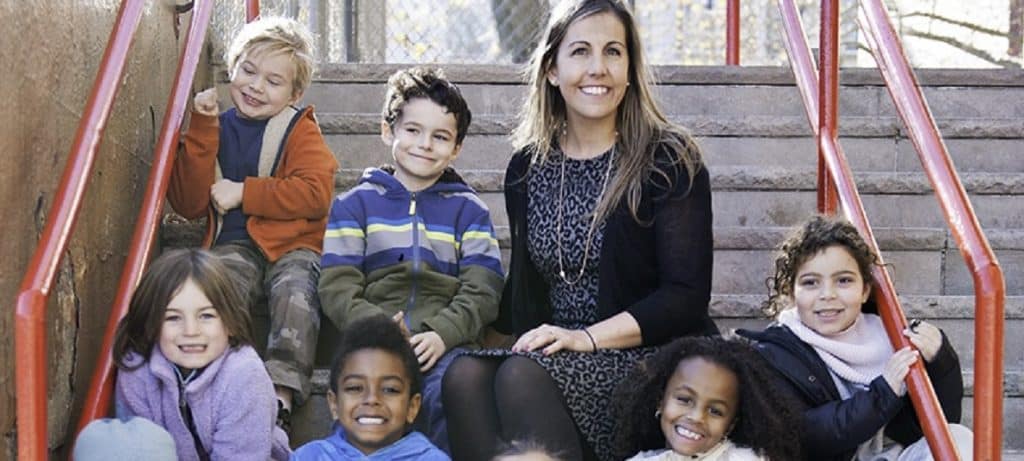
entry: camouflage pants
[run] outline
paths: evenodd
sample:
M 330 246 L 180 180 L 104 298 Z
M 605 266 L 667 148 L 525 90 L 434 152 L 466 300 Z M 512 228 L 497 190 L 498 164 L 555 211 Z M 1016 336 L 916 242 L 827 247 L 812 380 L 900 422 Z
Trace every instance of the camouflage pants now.
M 320 256 L 314 252 L 306 249 L 294 250 L 285 254 L 277 262 L 269 262 L 258 247 L 251 240 L 240 240 L 220 244 L 211 249 L 233 273 L 239 286 L 247 296 L 248 303 L 251 310 L 265 300 L 269 312 L 270 326 L 266 352 L 264 357 L 267 370 L 275 386 L 292 389 L 296 405 L 300 405 L 308 398 L 310 391 L 310 377 L 312 372 L 320 321 L 320 304 L 317 289 L 320 272 Z

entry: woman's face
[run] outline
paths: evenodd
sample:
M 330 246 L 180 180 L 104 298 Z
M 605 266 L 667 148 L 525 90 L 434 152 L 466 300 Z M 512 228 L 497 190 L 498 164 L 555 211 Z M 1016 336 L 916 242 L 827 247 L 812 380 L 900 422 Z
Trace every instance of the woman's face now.
M 578 19 L 569 26 L 565 36 L 558 48 L 554 63 L 547 76 L 549 83 L 558 88 L 566 104 L 568 120 L 570 124 L 614 121 L 618 108 L 624 97 L 628 83 L 630 60 L 628 53 L 625 27 L 612 12 L 602 12 Z

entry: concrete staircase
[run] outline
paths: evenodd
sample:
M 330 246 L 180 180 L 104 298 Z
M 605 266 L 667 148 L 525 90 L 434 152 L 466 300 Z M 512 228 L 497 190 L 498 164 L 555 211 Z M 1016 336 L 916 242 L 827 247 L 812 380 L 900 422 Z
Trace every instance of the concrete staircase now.
M 671 67 L 659 69 L 661 106 L 677 121 L 690 128 L 702 143 L 714 190 L 715 261 L 712 312 L 723 328 L 760 327 L 768 322 L 758 314 L 773 249 L 788 229 L 815 210 L 815 144 L 788 68 Z M 960 354 L 965 373 L 967 425 L 971 423 L 974 360 L 973 293 L 971 278 L 947 229 L 912 146 L 875 69 L 842 72 L 840 138 L 854 173 L 885 260 L 890 264 L 907 316 L 929 319 L 944 329 Z M 1024 326 L 1024 110 L 1024 73 L 1017 71 L 930 71 L 918 74 L 963 183 L 1005 273 L 1007 285 L 1004 414 L 1004 449 L 1024 451 L 1024 439 L 1019 430 L 1024 421 L 1024 337 L 1013 334 Z M 303 103 L 314 104 L 326 139 L 343 166 L 336 180 L 339 192 L 351 186 L 363 168 L 389 161 L 389 153 L 378 134 L 385 79 L 398 65 L 332 65 L 320 70 Z M 456 166 L 490 206 L 502 245 L 508 247 L 508 230 L 501 190 L 502 178 L 511 147 L 506 138 L 524 92 L 515 68 L 490 66 L 445 66 L 449 76 L 460 85 L 474 113 L 474 121 Z M 293 440 L 298 444 L 326 433 L 329 418 L 324 400 L 327 370 L 317 370 L 315 399 L 295 416 Z M 325 323 L 318 361 L 326 367 L 336 331 Z M 190 226 L 167 227 L 165 235 L 186 233 Z

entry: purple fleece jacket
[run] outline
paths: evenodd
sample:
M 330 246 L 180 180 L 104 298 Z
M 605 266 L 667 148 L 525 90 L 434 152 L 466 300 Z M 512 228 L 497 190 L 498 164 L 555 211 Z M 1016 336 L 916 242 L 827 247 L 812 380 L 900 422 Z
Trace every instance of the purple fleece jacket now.
M 229 349 L 185 386 L 183 401 L 189 405 L 201 444 L 212 460 L 287 460 L 290 452 L 287 435 L 275 425 L 277 406 L 272 383 L 262 361 L 251 346 L 243 346 Z M 173 364 L 166 359 L 157 345 L 146 363 L 133 370 L 119 370 L 116 382 L 116 405 L 118 417 L 140 416 L 153 421 L 166 429 L 174 438 L 179 460 L 199 460 L 192 436 L 184 420 L 179 403 L 179 378 Z M 124 362 L 133 366 L 143 361 L 140 355 L 130 353 Z

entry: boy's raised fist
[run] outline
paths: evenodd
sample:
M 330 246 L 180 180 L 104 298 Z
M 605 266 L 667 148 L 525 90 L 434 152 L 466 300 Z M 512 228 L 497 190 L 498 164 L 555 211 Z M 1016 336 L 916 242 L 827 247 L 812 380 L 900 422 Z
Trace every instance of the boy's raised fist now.
M 197 94 L 194 98 L 194 110 L 202 115 L 213 116 L 219 115 L 217 97 L 217 93 L 215 88 L 209 88 Z

